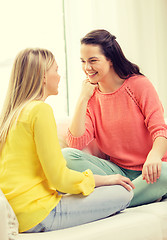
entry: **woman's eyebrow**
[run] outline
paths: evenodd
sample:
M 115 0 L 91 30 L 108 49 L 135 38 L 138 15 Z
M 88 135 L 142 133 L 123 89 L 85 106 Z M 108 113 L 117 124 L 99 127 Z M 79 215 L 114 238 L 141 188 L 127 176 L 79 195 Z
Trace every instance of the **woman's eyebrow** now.
M 95 58 L 98 59 L 98 57 L 94 56 L 87 59 L 90 60 Z M 82 60 L 83 60 L 83 58 L 79 58 Z
M 93 59 L 94 58 L 98 59 L 98 57 L 94 56 L 92 57 L 90 57 L 89 60 Z

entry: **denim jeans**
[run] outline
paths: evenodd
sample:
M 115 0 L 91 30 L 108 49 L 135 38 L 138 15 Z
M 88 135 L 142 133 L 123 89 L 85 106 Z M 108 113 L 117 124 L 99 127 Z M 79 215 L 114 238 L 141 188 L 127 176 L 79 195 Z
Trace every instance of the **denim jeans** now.
M 95 190 L 88 196 L 84 196 L 80 194 L 78 195 L 63 195 L 59 203 L 50 213 L 43 221 L 36 226 L 25 232 L 43 232 L 61 229 L 67 228 L 87 223 L 108 217 L 114 214 L 119 212 L 124 209 L 128 206 L 133 196 L 133 191 L 128 191 L 123 187 L 119 185 L 112 186 L 104 186 L 93 189 Z

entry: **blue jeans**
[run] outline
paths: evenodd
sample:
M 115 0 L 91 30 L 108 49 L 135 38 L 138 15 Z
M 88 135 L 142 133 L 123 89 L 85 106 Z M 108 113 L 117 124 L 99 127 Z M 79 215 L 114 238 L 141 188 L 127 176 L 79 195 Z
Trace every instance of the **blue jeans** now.
M 114 214 L 119 212 L 124 209 L 128 206 L 133 196 L 133 191 L 128 191 L 123 187 L 119 185 L 112 186 L 104 186 L 93 189 L 95 190 L 88 196 L 84 196 L 80 194 L 78 195 L 63 195 L 59 203 L 50 213 L 43 221 L 36 226 L 25 232 L 44 232 L 61 229 L 67 228 L 87 223 L 108 217 Z

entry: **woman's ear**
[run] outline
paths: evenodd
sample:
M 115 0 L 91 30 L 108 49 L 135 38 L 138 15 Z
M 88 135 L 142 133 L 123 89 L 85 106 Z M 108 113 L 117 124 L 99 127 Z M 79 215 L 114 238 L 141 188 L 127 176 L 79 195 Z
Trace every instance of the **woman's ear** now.
M 113 66 L 113 62 L 108 58 L 107 59 L 109 62 L 111 68 Z

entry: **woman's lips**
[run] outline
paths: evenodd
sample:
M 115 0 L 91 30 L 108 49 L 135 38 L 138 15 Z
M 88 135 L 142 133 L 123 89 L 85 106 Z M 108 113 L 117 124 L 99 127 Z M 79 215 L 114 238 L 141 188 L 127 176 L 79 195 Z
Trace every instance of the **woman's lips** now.
M 95 76 L 97 73 L 98 72 L 94 73 L 87 73 L 87 74 L 90 78 Z

